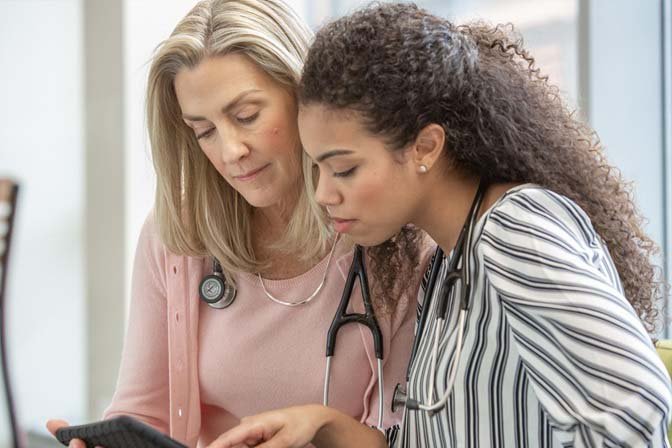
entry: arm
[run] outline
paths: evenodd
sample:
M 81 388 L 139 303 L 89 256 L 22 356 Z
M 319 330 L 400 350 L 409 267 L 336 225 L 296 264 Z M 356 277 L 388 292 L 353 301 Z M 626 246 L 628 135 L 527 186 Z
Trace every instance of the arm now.
M 359 446 L 365 446 L 373 448 L 387 448 L 388 446 L 383 433 L 373 428 L 362 425 L 351 417 L 333 409 L 320 406 L 316 413 L 323 413 L 322 423 L 313 440 L 314 445 L 319 448 L 335 448 Z
M 165 291 L 162 270 L 163 248 L 154 232 L 153 221 L 151 215 L 144 224 L 136 250 L 132 282 L 132 293 L 127 330 L 116 391 L 111 404 L 104 413 L 103 418 L 107 419 L 120 415 L 129 415 L 165 433 L 169 433 L 168 363 L 166 323 L 166 310 Z M 61 420 L 51 420 L 47 422 L 47 429 L 54 435 L 59 428 L 69 426 L 68 422 Z M 70 447 L 85 448 L 85 443 L 76 439 L 70 442 Z
M 512 341 L 544 412 L 554 425 L 590 445 L 629 446 L 666 446 L 666 429 L 670 414 L 670 383 L 666 372 L 637 316 L 624 296 L 609 254 L 583 212 L 571 203 L 553 199 L 552 195 L 539 191 L 518 204 L 514 200 L 500 207 L 488 219 L 478 251 L 485 268 L 485 274 L 504 310 Z
M 383 434 L 377 430 L 364 425 L 349 416 L 331 408 L 318 405 L 306 405 L 273 411 L 242 419 L 240 425 L 222 435 L 207 448 L 236 448 L 240 446 L 256 446 L 260 448 L 300 448 L 311 442 L 318 448 L 349 448 L 355 446 L 364 446 L 374 448 L 388 448 Z
M 128 324 L 116 390 L 111 404 L 104 414 L 104 419 L 120 415 L 129 415 L 148 424 L 165 433 L 169 433 L 169 410 L 167 313 L 164 264 L 165 250 L 156 232 L 151 214 L 146 221 L 141 232 L 136 250 L 134 263 Z

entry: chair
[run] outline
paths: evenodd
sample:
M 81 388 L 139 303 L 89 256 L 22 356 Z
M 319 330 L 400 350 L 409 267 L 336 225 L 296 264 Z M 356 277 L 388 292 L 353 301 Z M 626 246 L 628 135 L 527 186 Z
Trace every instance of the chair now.
M 0 178 L 0 360 L 5 391 L 7 411 L 10 420 L 13 448 L 21 448 L 23 444 L 19 433 L 13 399 L 11 392 L 8 364 L 6 353 L 6 311 L 5 296 L 8 267 L 8 263 L 18 189 L 18 185 L 10 179 Z

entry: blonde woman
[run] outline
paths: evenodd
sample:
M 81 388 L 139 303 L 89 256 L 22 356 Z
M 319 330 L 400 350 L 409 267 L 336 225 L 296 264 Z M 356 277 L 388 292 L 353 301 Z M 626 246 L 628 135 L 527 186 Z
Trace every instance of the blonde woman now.
M 240 422 L 240 418 L 268 409 L 322 401 L 326 334 L 337 308 L 353 254 L 352 245 L 333 232 L 320 208 L 310 206 L 303 180 L 302 148 L 298 137 L 296 89 L 311 33 L 295 13 L 280 0 L 205 0 L 195 6 L 156 51 L 148 77 L 147 118 L 157 181 L 155 209 L 144 225 L 136 252 L 129 323 L 117 389 L 104 418 L 128 414 L 191 446 L 209 443 Z M 385 274 L 372 276 L 384 346 L 385 409 L 389 410 L 394 385 L 402 380 L 410 352 L 415 313 L 415 301 L 425 258 L 418 245 L 419 236 L 409 230 L 366 255 L 398 259 L 406 289 L 402 290 Z M 338 334 L 338 349 L 331 367 L 331 406 L 369 425 L 377 424 L 377 369 L 369 333 L 351 325 Z M 227 288 L 236 288 L 235 300 L 225 308 L 199 300 L 199 284 L 212 273 L 217 259 Z M 362 297 L 357 288 L 352 300 L 352 309 L 361 309 Z M 392 426 L 398 416 L 387 412 L 382 426 Z M 53 421 L 48 426 L 53 431 L 65 423 Z M 410 247 L 415 248 L 412 256 L 405 255 Z

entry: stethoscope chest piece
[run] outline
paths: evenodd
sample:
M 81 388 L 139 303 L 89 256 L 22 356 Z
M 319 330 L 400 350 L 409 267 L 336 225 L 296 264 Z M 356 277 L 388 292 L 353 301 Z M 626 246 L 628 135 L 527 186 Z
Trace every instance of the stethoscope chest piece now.
M 218 263 L 216 260 L 215 263 L 214 273 L 204 277 L 199 286 L 199 294 L 201 299 L 213 308 L 220 309 L 228 307 L 234 302 L 237 292 L 236 288 L 228 284 L 225 280 Z

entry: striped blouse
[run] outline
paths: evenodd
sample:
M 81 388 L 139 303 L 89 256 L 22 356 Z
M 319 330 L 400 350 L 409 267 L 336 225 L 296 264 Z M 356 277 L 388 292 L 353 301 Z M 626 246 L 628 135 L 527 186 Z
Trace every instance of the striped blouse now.
M 510 190 L 480 218 L 475 227 L 471 252 L 472 289 L 455 384 L 446 407 L 432 416 L 424 411 L 405 411 L 401 429 L 387 434 L 392 447 L 647 447 L 669 446 L 666 437 L 671 405 L 670 379 L 643 326 L 625 297 L 615 266 L 586 214 L 573 201 L 529 183 Z M 433 300 L 423 337 L 410 372 L 409 397 L 427 404 L 432 344 L 437 300 Z M 446 388 L 449 367 L 455 351 L 459 305 L 450 299 L 445 329 L 440 336 L 435 397 L 441 397 Z M 436 298 L 449 263 L 444 259 L 434 294 Z

